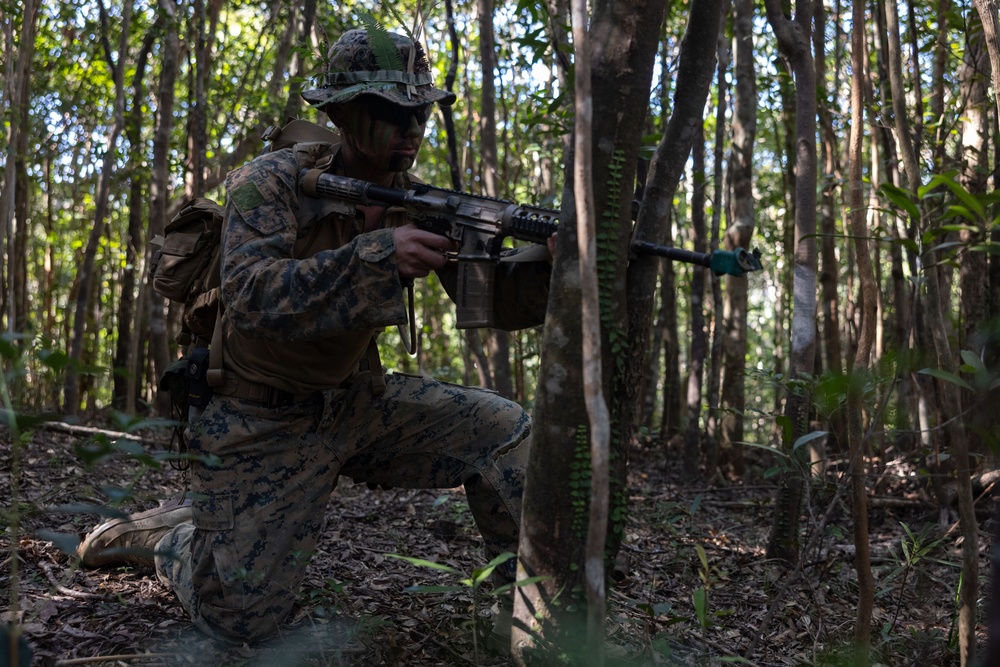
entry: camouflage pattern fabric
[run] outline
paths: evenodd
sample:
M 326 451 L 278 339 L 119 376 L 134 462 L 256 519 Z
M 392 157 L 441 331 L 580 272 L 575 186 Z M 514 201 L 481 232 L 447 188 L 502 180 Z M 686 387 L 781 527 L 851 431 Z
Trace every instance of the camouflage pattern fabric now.
M 156 551 L 175 555 L 157 557 L 157 575 L 173 590 L 200 630 L 222 640 L 251 643 L 273 635 L 290 613 L 323 524 L 328 499 L 340 473 L 360 481 L 405 488 L 449 488 L 464 485 L 474 519 L 483 536 L 487 558 L 517 549 L 523 479 L 529 445 L 530 417 L 516 404 L 486 390 L 462 387 L 404 374 L 388 374 L 386 394 L 373 397 L 368 373 L 361 373 L 346 388 L 317 392 L 314 399 L 279 409 L 228 397 L 216 397 L 192 427 L 191 454 L 219 458 L 218 466 L 192 465 L 193 523 L 176 527 L 159 542 Z M 500 583 L 514 580 L 513 562 L 496 576 Z
M 436 102 L 447 106 L 455 103 L 456 95 L 452 92 L 435 88 L 426 53 L 420 43 L 398 33 L 384 33 L 398 52 L 398 61 L 392 66 L 399 69 L 382 69 L 369 42 L 367 30 L 355 29 L 345 32 L 328 50 L 326 72 L 318 88 L 304 91 L 300 94 L 310 104 L 317 107 L 348 102 L 361 95 L 372 95 L 402 106 L 415 107 Z M 384 60 L 390 60 L 391 46 L 381 53 Z
M 225 365 L 247 380 L 264 383 L 297 395 L 338 385 L 356 370 L 371 337 L 386 327 L 407 323 L 404 289 L 398 275 L 392 227 L 407 224 L 405 209 L 389 209 L 383 220 L 383 228 L 363 233 L 358 219 L 326 212 L 330 201 L 304 196 L 298 189 L 298 170 L 312 166 L 330 147 L 324 144 L 310 144 L 308 148 L 288 149 L 265 154 L 231 173 L 226 181 L 229 200 L 223 233 L 222 282 L 221 296 L 225 307 Z M 547 261 L 502 262 L 497 266 L 493 318 L 495 327 L 510 330 L 542 324 L 546 313 L 550 267 Z M 436 271 L 449 295 L 455 293 L 458 277 L 455 263 Z M 316 230 L 319 234 L 304 257 L 295 252 L 300 240 L 311 238 Z M 393 187 L 408 189 L 413 186 L 406 173 L 398 174 Z M 338 161 L 334 160 L 334 173 L 342 173 Z
M 330 144 L 310 144 L 264 154 L 231 174 L 226 183 L 229 199 L 223 233 L 221 297 L 225 308 L 224 348 L 226 372 L 307 398 L 280 408 L 217 393 L 203 412 L 191 421 L 190 452 L 219 463 L 192 462 L 193 522 L 171 530 L 156 548 L 174 557 L 157 557 L 157 574 L 176 594 L 198 628 L 214 637 L 236 642 L 255 642 L 274 634 L 291 611 L 323 524 L 328 499 L 340 473 L 367 482 L 405 488 L 450 488 L 463 485 L 488 557 L 517 549 L 524 472 L 531 418 L 516 404 L 491 392 L 400 374 L 386 376 L 387 391 L 376 397 L 363 350 L 383 326 L 406 321 L 402 289 L 396 264 L 393 227 L 407 223 L 405 210 L 388 210 L 379 229 L 363 232 L 360 219 L 329 211 L 329 202 L 300 195 L 297 171 L 334 150 Z M 502 264 L 496 297 L 517 327 L 539 324 L 544 317 L 549 267 L 545 261 Z M 504 582 L 514 580 L 514 563 L 495 577 Z M 407 174 L 398 174 L 396 187 L 410 187 Z M 447 267 L 438 273 L 446 285 L 454 271 Z

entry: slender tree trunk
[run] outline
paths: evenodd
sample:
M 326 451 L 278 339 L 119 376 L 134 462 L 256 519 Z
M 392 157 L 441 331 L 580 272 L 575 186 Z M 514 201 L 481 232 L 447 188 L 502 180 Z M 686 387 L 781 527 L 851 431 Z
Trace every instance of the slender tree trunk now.
M 468 361 L 466 369 L 467 383 L 471 382 L 471 371 L 474 367 L 478 386 L 489 387 L 491 382 L 490 365 L 478 330 L 469 329 L 463 332 Z M 446 136 L 447 156 L 451 177 L 451 188 L 464 192 L 461 161 L 457 148 L 458 144 L 452 107 L 439 107 L 443 117 Z M 458 70 L 460 41 L 455 25 L 453 5 L 452 0 L 445 0 L 446 19 L 451 47 L 451 52 L 444 84 L 446 90 L 453 93 Z
M 6 264 L 7 276 L 2 276 L 4 267 L 0 267 L 0 289 L 5 285 L 9 291 L 0 297 L 0 318 L 7 315 L 6 329 L 9 333 L 20 329 L 18 322 L 24 315 L 19 311 L 25 308 L 25 299 L 18 299 L 16 292 L 17 278 L 18 254 L 15 248 L 18 233 L 15 227 L 24 227 L 24 234 L 28 234 L 26 217 L 17 215 L 16 194 L 19 188 L 18 177 L 24 178 L 26 174 L 18 168 L 27 150 L 27 123 L 11 122 L 9 126 L 4 168 L 0 185 L 0 257 L 5 253 L 10 261 Z M 32 0 L 26 0 L 21 13 L 21 29 L 15 49 L 14 20 L 4 21 L 5 31 L 4 39 L 9 52 L 4 54 L 5 65 L 3 95 L 10 107 L 12 119 L 25 118 L 28 110 L 32 66 L 40 4 Z M 0 113 L 5 110 L 0 105 Z
M 712 221 L 709 237 L 709 248 L 713 252 L 719 249 L 722 212 L 728 195 L 723 167 L 725 146 L 727 140 L 726 121 L 729 91 L 727 79 L 727 73 L 731 62 L 729 37 L 725 28 L 729 20 L 731 2 L 726 0 L 720 12 L 720 22 L 717 52 L 716 86 L 717 90 L 716 121 L 713 155 L 713 173 L 712 177 L 714 198 Z M 718 470 L 719 451 L 718 441 L 720 410 L 720 390 L 724 333 L 722 327 L 723 300 L 721 277 L 709 273 L 712 295 L 711 318 L 712 322 L 707 394 L 705 471 L 706 477 L 712 478 Z
M 976 604 L 979 590 L 978 579 L 978 527 L 973 504 L 967 441 L 962 424 L 958 420 L 947 418 L 943 430 L 950 447 L 957 479 L 960 528 L 963 539 L 962 548 L 962 583 L 959 598 L 959 634 L 960 662 L 963 667 L 974 662 L 976 646 Z M 904 103 L 904 92 L 901 71 L 900 44 L 895 0 L 888 0 L 887 19 L 890 52 L 889 63 L 889 75 L 893 93 L 896 131 L 910 190 L 916 192 L 921 183 L 918 160 L 912 143 Z M 938 369 L 957 374 L 958 366 L 949 343 L 946 307 L 948 302 L 940 273 L 935 266 L 939 251 L 927 253 L 925 273 L 927 297 L 923 304 Z M 943 415 L 951 417 L 962 413 L 958 387 L 948 382 L 938 382 L 938 392 Z
M 854 637 L 856 665 L 868 665 L 874 590 L 874 582 L 871 568 L 868 529 L 868 505 L 865 478 L 863 402 L 865 381 L 875 334 L 876 302 L 877 289 L 871 264 L 862 179 L 864 120 L 863 90 L 864 84 L 864 31 L 856 30 L 852 35 L 851 126 L 849 152 L 849 204 L 852 233 L 857 250 L 859 276 L 861 284 L 860 309 L 862 313 L 857 354 L 853 362 L 847 400 L 850 464 L 849 468 L 852 488 L 852 519 L 855 549 L 855 569 L 857 573 L 859 593 Z M 854 0 L 853 25 L 863 25 L 865 21 L 865 5 L 859 0 Z
M 483 188 L 487 196 L 499 198 L 499 165 L 496 126 L 496 97 L 494 81 L 494 74 L 496 67 L 496 49 L 494 37 L 493 0 L 478 0 L 480 39 L 480 58 L 484 72 L 482 86 L 479 146 L 482 163 Z M 509 332 L 491 329 L 486 334 L 487 348 L 490 360 L 491 380 L 489 386 L 505 397 L 512 398 L 514 394 L 509 353 L 511 345 Z
M 123 5 L 120 42 L 117 46 L 117 60 L 111 49 L 109 37 L 109 20 L 105 6 L 102 1 L 99 5 L 101 20 L 101 41 L 115 87 L 115 95 L 112 126 L 107 137 L 103 162 L 96 189 L 94 223 L 90 233 L 78 274 L 79 286 L 73 314 L 73 333 L 70 343 L 68 356 L 70 360 L 64 388 L 64 412 L 69 415 L 77 415 L 80 405 L 80 386 L 76 366 L 82 363 L 86 324 L 90 312 L 91 298 L 94 291 L 96 256 L 100 240 L 106 230 L 111 185 L 116 169 L 115 165 L 118 154 L 117 141 L 124 127 L 124 109 L 125 103 L 124 68 L 127 57 L 132 8 L 131 1 Z
M 795 124 L 796 185 L 795 192 L 795 228 L 793 252 L 794 266 L 792 326 L 790 362 L 790 378 L 796 379 L 813 372 L 816 344 L 815 336 L 817 265 L 815 233 L 816 229 L 816 102 L 815 71 L 811 48 L 812 0 L 795 0 L 795 19 L 785 19 L 780 0 L 765 0 L 767 18 L 777 38 L 780 51 L 789 62 L 795 78 L 796 119 Z M 793 564 L 798 559 L 798 529 L 803 481 L 803 470 L 794 469 L 784 472 L 767 555 Z M 791 425 L 791 444 L 808 432 L 810 398 L 804 391 L 788 393 L 784 413 Z
M 988 100 L 989 64 L 985 44 L 984 26 L 976 14 L 970 14 L 967 24 L 966 46 L 959 72 L 959 80 L 965 107 L 962 117 L 962 140 L 960 146 L 960 182 L 967 191 L 975 195 L 986 194 L 990 171 L 989 148 L 990 105 Z M 959 232 L 959 239 L 967 249 L 960 254 L 959 281 L 961 295 L 959 311 L 962 324 L 959 331 L 959 350 L 971 350 L 977 356 L 981 355 L 990 313 L 990 280 L 987 251 L 971 249 L 988 241 L 989 219 L 980 219 L 976 221 L 966 220 L 966 227 Z M 965 389 L 960 391 L 964 407 L 971 412 L 965 428 L 970 453 L 981 456 L 979 460 L 985 462 L 991 448 L 980 434 L 988 431 L 995 418 L 971 409 L 982 398 L 977 391 Z
M 162 234 L 166 223 L 170 196 L 169 182 L 170 148 L 170 137 L 173 129 L 174 91 L 178 66 L 177 59 L 180 49 L 180 41 L 178 35 L 178 10 L 175 0 L 159 0 L 159 6 L 164 18 L 164 33 L 161 44 L 161 66 L 158 95 L 158 105 L 153 140 L 153 151 L 150 193 L 149 235 Z M 170 357 L 166 318 L 166 304 L 163 298 L 154 291 L 150 291 L 148 300 L 149 316 L 149 358 L 152 364 L 152 377 L 159 378 L 170 362 Z M 170 415 L 170 399 L 166 393 L 156 393 L 156 413 L 163 416 Z M 148 246 L 145 266 L 149 266 L 151 250 Z
M 825 30 L 826 18 L 824 5 L 819 1 L 816 5 L 814 44 L 817 83 L 821 100 L 818 105 L 821 138 L 820 147 L 820 161 L 823 172 L 821 182 L 821 201 L 819 209 L 821 235 L 820 240 L 822 312 L 822 337 L 824 344 L 825 370 L 836 377 L 844 373 L 838 293 L 840 264 L 836 247 L 838 236 L 836 220 L 837 205 L 835 200 L 840 175 L 838 138 L 834 126 L 826 80 Z M 830 435 L 827 439 L 827 452 L 838 452 L 847 438 L 843 410 L 836 410 L 831 417 Z M 815 475 L 824 472 L 825 463 L 811 470 Z
M 680 433 L 681 427 L 681 412 L 680 345 L 675 294 L 676 290 L 675 272 L 673 262 L 664 258 L 660 272 L 660 310 L 664 320 L 663 337 L 664 356 L 663 407 L 660 425 L 661 446 L 665 447 L 671 438 Z M 670 224 L 668 217 L 668 235 L 664 242 L 668 245 L 672 243 L 672 234 L 669 230 Z
M 688 27 L 681 45 L 680 62 L 677 72 L 673 112 L 653 158 L 634 234 L 636 239 L 663 245 L 667 232 L 664 221 L 669 221 L 673 197 L 692 146 L 702 132 L 702 114 L 714 70 L 719 22 L 723 0 L 706 0 L 692 6 Z M 629 350 L 646 350 L 655 288 L 657 263 L 651 258 L 641 258 L 630 263 L 628 274 Z M 622 424 L 633 424 L 634 394 L 640 384 L 639 375 L 644 371 L 642 359 L 633 354 L 626 369 Z
M 725 235 L 725 249 L 749 248 L 755 222 L 753 191 L 753 152 L 756 134 L 757 94 L 753 47 L 753 32 L 754 4 L 752 0 L 734 0 L 734 72 L 732 177 L 733 181 L 732 202 L 733 214 Z M 721 405 L 724 411 L 721 423 L 721 446 L 725 453 L 724 460 L 737 478 L 742 477 L 745 466 L 740 443 L 744 440 L 742 415 L 745 408 L 745 375 L 747 340 L 747 280 L 727 275 L 723 295 L 724 364 L 722 384 Z
M 142 104 L 147 93 L 144 80 L 150 52 L 162 23 L 158 21 L 148 30 L 140 49 L 131 83 L 132 94 L 131 105 L 126 120 L 125 132 L 130 148 L 130 186 L 127 233 L 124 242 L 126 256 L 125 268 L 122 274 L 121 299 L 117 320 L 118 324 L 114 368 L 114 403 L 133 415 L 136 411 L 136 395 L 141 374 L 134 352 L 141 328 L 135 327 L 136 312 L 136 289 L 141 267 L 139 249 L 144 246 L 145 208 L 145 197 L 148 186 L 148 179 L 141 157 L 145 153 L 142 135 Z
M 454 121 L 454 114 L 451 106 L 441 106 L 439 110 L 443 118 L 446 136 L 447 156 L 451 178 L 452 188 L 459 191 L 464 191 L 464 185 L 462 177 L 462 170 L 457 148 L 457 139 Z M 446 20 L 451 50 L 444 83 L 445 90 L 453 93 L 457 74 L 460 55 L 459 51 L 460 45 L 458 34 L 455 24 L 453 5 L 453 0 L 445 0 Z
M 986 45 L 991 66 L 991 76 L 994 90 L 1000 90 L 1000 21 L 998 21 L 998 0 L 973 0 L 981 21 Z M 996 105 L 997 119 L 1000 119 L 1000 96 L 994 95 Z
M 821 2 L 816 4 L 816 32 L 814 36 L 814 43 L 817 83 L 823 99 L 818 105 L 821 137 L 820 148 L 820 161 L 822 168 L 820 218 L 822 271 L 820 275 L 823 299 L 823 334 L 825 353 L 825 367 L 832 373 L 838 374 L 843 372 L 843 356 L 840 339 L 838 285 L 839 263 L 836 253 L 836 241 L 837 237 L 835 196 L 840 168 L 838 162 L 838 141 L 833 122 L 826 80 L 825 50 L 825 11 Z
M 705 276 L 707 269 L 693 265 L 690 296 L 690 313 L 691 343 L 689 355 L 689 369 L 686 397 L 686 407 L 683 464 L 685 479 L 693 482 L 698 476 L 701 428 L 700 424 L 704 365 L 707 349 L 704 308 Z M 702 124 L 696 132 L 692 148 L 692 169 L 691 222 L 695 252 L 704 253 L 707 249 L 705 226 L 705 199 L 704 128 Z

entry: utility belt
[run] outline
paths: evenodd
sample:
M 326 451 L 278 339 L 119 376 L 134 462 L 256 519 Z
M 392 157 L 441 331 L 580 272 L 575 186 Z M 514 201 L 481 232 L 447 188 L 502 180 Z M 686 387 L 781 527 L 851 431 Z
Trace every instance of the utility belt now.
M 262 404 L 269 408 L 285 407 L 307 400 L 313 396 L 315 392 L 302 393 L 298 394 L 278 389 L 269 385 L 247 380 L 230 371 L 228 371 L 223 386 L 213 388 L 214 392 L 223 395 L 250 401 Z
M 206 393 L 203 408 L 213 393 L 255 402 L 270 408 L 284 407 L 305 401 L 314 396 L 316 392 L 296 393 L 285 391 L 263 383 L 247 380 L 230 369 L 219 374 L 223 379 L 221 384 L 214 385 L 206 380 L 206 376 L 201 376 Z M 374 396 L 380 396 L 385 392 L 386 385 L 376 342 L 374 336 L 370 341 L 365 355 L 359 363 L 357 372 L 344 381 L 340 386 L 345 387 L 353 382 L 362 374 L 369 376 Z M 209 365 L 202 362 L 201 366 L 205 368 Z M 198 364 L 192 364 L 196 369 Z

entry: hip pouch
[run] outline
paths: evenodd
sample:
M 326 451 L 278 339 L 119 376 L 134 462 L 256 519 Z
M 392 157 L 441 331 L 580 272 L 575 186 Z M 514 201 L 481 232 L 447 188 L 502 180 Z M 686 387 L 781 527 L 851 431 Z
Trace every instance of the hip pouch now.
M 207 406 L 213 395 L 213 391 L 207 379 L 209 368 L 210 347 L 199 347 L 192 350 L 188 357 L 186 371 L 188 395 L 188 404 L 193 407 L 202 408 Z

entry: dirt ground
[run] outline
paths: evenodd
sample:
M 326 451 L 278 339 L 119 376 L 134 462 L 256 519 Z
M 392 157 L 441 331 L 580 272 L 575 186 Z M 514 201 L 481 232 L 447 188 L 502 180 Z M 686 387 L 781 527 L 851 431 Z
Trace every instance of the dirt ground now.
M 6 515 L 0 547 L 0 611 L 7 622 L 16 614 L 34 656 L 32 665 L 455 665 L 504 666 L 511 660 L 484 651 L 481 638 L 488 630 L 489 595 L 469 592 L 415 593 L 412 586 L 458 584 L 457 576 L 390 557 L 394 553 L 441 563 L 466 572 L 484 564 L 480 542 L 461 489 L 373 491 L 344 479 L 331 497 L 324 536 L 308 568 L 296 617 L 283 636 L 263 647 L 226 647 L 198 635 L 170 593 L 150 573 L 127 567 L 102 570 L 82 570 L 49 539 L 67 548 L 99 518 L 79 511 L 81 505 L 106 505 L 128 488 L 125 511 L 143 510 L 184 490 L 184 473 L 145 459 L 155 450 L 106 436 L 40 428 L 19 447 L 18 476 L 0 475 L 0 508 Z M 806 545 L 819 519 L 831 508 L 831 519 L 796 575 L 765 560 L 764 552 L 775 494 L 773 478 L 763 477 L 763 457 L 741 485 L 686 486 L 679 483 L 679 452 L 635 444 L 630 451 L 630 512 L 616 583 L 609 592 L 608 636 L 624 656 L 608 664 L 639 665 L 753 664 L 762 666 L 842 664 L 855 622 L 856 584 L 847 498 L 834 499 L 833 484 L 815 485 L 803 517 Z M 873 628 L 873 665 L 958 665 L 955 598 L 960 559 L 957 530 L 930 505 L 910 464 L 896 462 L 883 468 L 870 515 L 873 562 L 877 587 Z M 980 498 L 981 590 L 988 591 L 989 502 Z M 9 435 L 0 434 L 0 470 L 7 473 L 14 463 Z M 16 551 L 11 545 L 12 496 L 21 515 Z M 980 619 L 988 602 L 983 594 Z

